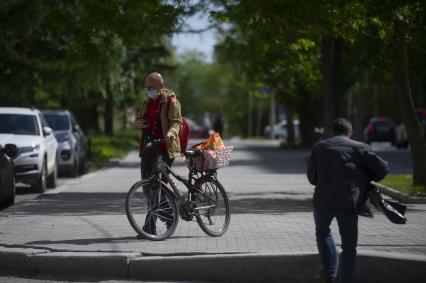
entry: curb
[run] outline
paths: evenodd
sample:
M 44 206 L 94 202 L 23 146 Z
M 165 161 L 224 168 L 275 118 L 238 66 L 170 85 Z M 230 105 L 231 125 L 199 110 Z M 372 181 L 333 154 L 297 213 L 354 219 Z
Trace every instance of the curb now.
M 31 275 L 52 275 L 64 277 L 68 276 L 84 278 L 127 278 L 147 280 L 169 280 L 233 282 L 293 282 L 307 283 L 315 281 L 315 275 L 318 271 L 319 258 L 317 254 L 311 253 L 276 254 L 237 254 L 227 255 L 223 254 L 209 255 L 169 256 L 144 256 L 139 253 L 63 252 L 52 252 L 42 249 L 6 248 L 0 246 L 0 269 L 4 272 L 12 272 Z M 388 283 L 399 282 L 426 282 L 426 256 L 417 256 L 405 254 L 372 251 L 359 253 L 357 257 L 357 276 L 359 282 L 384 282 Z
M 403 203 L 412 204 L 426 204 L 426 197 L 413 197 L 406 194 L 380 184 L 375 182 L 373 182 L 379 189 L 382 193 L 389 196 L 390 197 Z

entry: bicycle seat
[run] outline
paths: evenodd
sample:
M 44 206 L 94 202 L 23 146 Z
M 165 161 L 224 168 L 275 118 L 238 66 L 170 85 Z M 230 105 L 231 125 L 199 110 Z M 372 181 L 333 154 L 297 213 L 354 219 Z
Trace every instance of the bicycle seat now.
M 197 157 L 201 155 L 202 151 L 198 150 L 193 150 L 191 151 L 187 151 L 183 152 L 183 155 L 188 158 Z

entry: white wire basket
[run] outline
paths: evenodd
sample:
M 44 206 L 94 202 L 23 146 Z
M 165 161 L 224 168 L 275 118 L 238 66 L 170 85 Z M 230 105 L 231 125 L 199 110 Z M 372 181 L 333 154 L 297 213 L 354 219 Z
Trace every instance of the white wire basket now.
M 221 168 L 229 165 L 232 149 L 233 151 L 233 146 L 228 146 L 230 147 L 226 147 L 214 150 L 203 150 L 200 156 L 190 158 L 186 158 L 185 161 L 188 167 L 192 168 L 198 171 L 211 170 Z

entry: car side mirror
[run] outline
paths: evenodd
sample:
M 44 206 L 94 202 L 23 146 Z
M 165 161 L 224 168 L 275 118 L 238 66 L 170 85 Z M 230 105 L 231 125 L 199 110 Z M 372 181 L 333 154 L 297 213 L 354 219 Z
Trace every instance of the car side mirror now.
M 52 134 L 52 129 L 49 127 L 43 127 L 43 132 L 44 136 L 48 136 L 48 135 Z
M 6 144 L 3 150 L 4 153 L 12 159 L 16 157 L 18 153 L 18 149 L 16 145 L 12 144 Z
M 79 125 L 74 125 L 73 130 L 73 132 L 79 132 L 80 130 L 80 129 Z

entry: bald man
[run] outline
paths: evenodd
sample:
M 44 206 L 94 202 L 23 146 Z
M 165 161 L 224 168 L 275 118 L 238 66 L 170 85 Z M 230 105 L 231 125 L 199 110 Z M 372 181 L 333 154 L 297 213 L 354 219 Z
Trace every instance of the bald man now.
M 135 127 L 141 130 L 140 148 L 141 166 L 141 178 L 144 179 L 151 176 L 158 153 L 151 150 L 142 152 L 144 145 L 155 139 L 161 139 L 165 138 L 170 140 L 164 144 L 159 144 L 157 147 L 164 161 L 171 167 L 175 157 L 180 156 L 181 149 L 178 136 L 182 126 L 181 106 L 174 93 L 170 90 L 164 87 L 164 81 L 162 75 L 156 72 L 148 74 L 145 80 L 145 88 L 147 95 L 144 99 L 140 110 L 135 119 Z M 151 217 L 145 221 L 144 231 L 152 235 L 156 235 L 156 219 Z
M 135 127 L 141 130 L 141 140 L 140 149 L 142 150 L 146 143 L 154 139 L 159 139 L 166 138 L 170 140 L 165 145 L 159 145 L 160 152 L 167 163 L 171 165 L 175 157 L 180 156 L 180 145 L 178 135 L 182 126 L 181 106 L 174 93 L 170 90 L 164 87 L 163 77 L 158 72 L 152 72 L 146 78 L 145 83 L 145 87 L 147 95 L 144 100 L 135 120 Z M 148 178 L 151 174 L 153 161 L 151 156 L 141 156 L 141 174 L 142 178 Z

